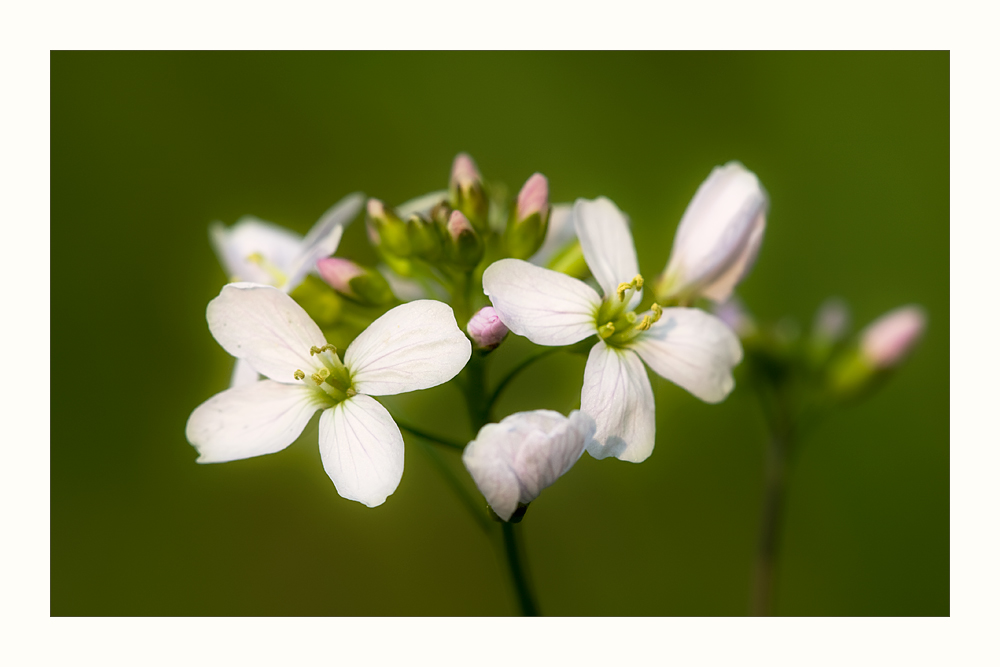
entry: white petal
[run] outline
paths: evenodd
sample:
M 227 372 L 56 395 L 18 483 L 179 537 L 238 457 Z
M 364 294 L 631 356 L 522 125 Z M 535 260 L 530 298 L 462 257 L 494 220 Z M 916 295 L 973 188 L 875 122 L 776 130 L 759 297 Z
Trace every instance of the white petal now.
M 538 410 L 513 414 L 497 424 L 487 424 L 463 452 L 463 461 L 488 503 L 502 519 L 508 520 L 520 503 L 528 504 L 567 471 L 577 461 L 592 438 L 596 427 L 592 418 L 578 411 L 573 411 L 569 418 L 551 410 Z
M 321 416 L 319 428 L 319 445 L 324 468 L 342 497 L 360 502 L 370 507 L 379 506 L 398 487 L 404 467 L 404 449 L 402 436 L 388 411 L 372 397 L 359 394 L 325 411 Z
M 576 233 L 572 218 L 572 212 L 573 206 L 569 204 L 553 204 L 551 210 L 545 239 L 539 250 L 528 260 L 533 264 L 544 267 L 551 258 L 576 238 Z
M 634 340 L 630 345 L 657 374 L 685 389 L 703 401 L 716 403 L 724 399 L 734 387 L 732 368 L 742 360 L 742 348 L 736 335 L 722 320 L 701 310 L 685 308 L 665 308 L 660 320 Z
M 513 332 L 541 345 L 570 345 L 596 333 L 596 314 L 601 302 L 599 295 L 583 282 L 561 273 L 541 268 L 518 259 L 502 259 L 489 266 L 483 274 L 483 288 L 505 325 Z
M 236 359 L 234 365 L 230 385 L 231 388 L 245 385 L 257 382 L 260 378 L 256 370 L 244 359 Z
M 333 255 L 337 248 L 342 235 L 344 226 L 354 219 L 364 204 L 364 196 L 360 193 L 353 193 L 345 197 L 323 214 L 307 234 L 300 247 L 295 259 L 288 268 L 288 280 L 282 287 L 288 292 L 298 286 L 309 272 L 314 271 L 317 260 Z
M 394 212 L 404 221 L 415 214 L 425 217 L 429 217 L 431 210 L 439 203 L 448 199 L 449 194 L 447 190 L 440 190 L 423 195 L 410 200 L 396 207 Z
M 769 198 L 756 176 L 736 161 L 723 166 L 715 168 L 698 190 L 682 217 L 665 272 L 670 285 L 669 297 L 705 295 L 715 300 L 725 300 L 733 288 L 752 266 L 763 234 Z
M 635 248 L 626 217 L 611 200 L 603 197 L 590 201 L 578 199 L 573 208 L 573 219 L 587 265 L 607 297 L 614 295 L 620 282 L 630 282 L 639 272 Z M 641 300 L 641 292 L 634 295 L 633 302 Z
M 600 341 L 591 351 L 586 365 L 582 393 L 581 410 L 595 419 L 597 429 L 593 442 L 588 448 L 589 454 L 599 459 L 613 456 L 626 461 L 641 462 L 651 454 L 655 443 L 655 406 L 651 386 L 645 369 L 639 357 L 631 351 L 612 348 Z
M 242 218 L 229 229 L 219 222 L 213 223 L 209 228 L 211 243 L 229 279 L 264 284 L 272 284 L 276 281 L 272 275 L 255 263 L 247 260 L 250 255 L 259 254 L 282 271 L 286 271 L 297 256 L 302 243 L 302 237 L 292 231 L 271 223 L 247 216 Z
M 471 343 L 458 327 L 451 307 L 439 301 L 421 300 L 397 306 L 377 319 L 351 343 L 346 352 L 344 361 L 351 374 L 353 386 L 358 392 L 371 395 L 389 395 L 429 388 L 447 382 L 460 372 L 471 356 Z
M 308 374 L 320 368 L 321 364 L 310 356 L 310 347 L 326 345 L 325 339 L 321 331 L 301 307 L 286 294 L 272 287 L 247 283 L 234 283 L 225 286 L 219 295 L 208 304 L 207 319 L 211 333 L 228 353 L 238 358 L 246 359 L 256 371 L 276 381 L 296 384 L 293 374 L 299 368 Z
M 199 452 L 199 463 L 225 462 L 277 452 L 291 444 L 301 433 L 313 414 L 325 404 L 317 392 L 303 385 L 287 385 L 264 380 L 247 385 L 229 389 L 214 396 L 194 410 L 186 425 L 186 437 Z

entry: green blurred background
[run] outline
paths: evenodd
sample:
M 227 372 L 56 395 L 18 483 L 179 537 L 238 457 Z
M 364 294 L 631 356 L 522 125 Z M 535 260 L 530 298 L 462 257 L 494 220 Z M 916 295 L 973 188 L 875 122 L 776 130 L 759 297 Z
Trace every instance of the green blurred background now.
M 53 393 L 51 457 L 51 614 L 56 615 L 488 615 L 517 613 L 516 602 L 495 546 L 465 513 L 422 448 L 408 444 L 403 482 L 383 506 L 373 509 L 340 498 L 320 465 L 314 422 L 289 450 L 255 459 L 201 467 L 183 432 L 191 409 L 227 386 L 232 362 L 208 333 L 203 310 L 227 279 L 207 244 L 207 224 L 250 214 L 305 232 L 328 206 L 355 189 L 394 203 L 445 186 L 454 154 L 470 151 L 485 176 L 518 188 L 534 170 L 548 175 L 553 202 L 607 195 L 630 215 L 644 274 L 662 270 L 680 215 L 711 167 L 736 158 L 757 173 L 772 197 L 771 213 L 758 265 L 738 291 L 760 319 L 792 316 L 807 326 L 821 301 L 834 294 L 849 300 L 858 326 L 903 303 L 921 302 L 929 314 L 929 332 L 911 361 L 871 401 L 833 416 L 805 445 L 793 471 L 776 601 L 776 613 L 799 615 L 947 615 L 949 611 L 949 55 L 945 53 L 55 53 L 51 57 L 52 289 L 53 388 L 63 354 L 72 354 L 73 400 Z M 522 526 L 541 610 L 550 615 L 738 615 L 746 613 L 763 482 L 765 430 L 752 395 L 741 385 L 722 405 L 708 406 L 652 374 L 657 406 L 657 446 L 642 465 L 585 457 L 532 505 Z M 559 353 L 526 372 L 501 402 L 501 413 L 543 407 L 567 411 L 578 401 L 585 358 Z M 407 399 L 386 400 L 391 409 L 460 439 L 469 435 L 460 396 L 450 385 Z M 362 225 L 351 225 L 338 254 L 370 257 Z M 512 365 L 530 346 L 517 340 L 497 351 L 499 365 Z M 463 475 L 458 454 L 440 452 Z

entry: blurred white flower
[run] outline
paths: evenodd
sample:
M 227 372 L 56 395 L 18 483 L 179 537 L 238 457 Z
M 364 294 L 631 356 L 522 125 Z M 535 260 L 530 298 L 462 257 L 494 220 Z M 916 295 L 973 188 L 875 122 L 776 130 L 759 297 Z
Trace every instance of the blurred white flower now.
M 643 461 L 652 451 L 655 440 L 655 409 L 651 386 L 640 357 L 657 373 L 707 402 L 721 402 L 733 388 L 732 368 L 742 359 L 742 349 L 734 333 L 719 319 L 700 310 L 685 308 L 662 308 L 655 303 L 648 312 L 638 316 L 633 311 L 640 301 L 643 282 L 626 218 L 610 200 L 601 198 L 591 201 L 578 199 L 571 214 L 586 262 L 605 295 L 603 299 L 583 281 L 515 259 L 502 259 L 485 269 L 483 287 L 504 324 L 515 333 L 541 345 L 571 345 L 597 333 L 598 341 L 590 352 L 585 371 L 580 409 L 593 417 L 597 425 L 596 437 L 587 450 L 597 458 L 614 457 L 635 462 Z
M 508 521 L 519 505 L 526 505 L 534 500 L 541 492 L 569 470 L 580 457 L 595 433 L 596 426 L 593 419 L 583 412 L 574 411 L 567 417 L 550 410 L 537 410 L 513 414 L 496 423 L 484 425 L 474 440 L 463 451 L 463 462 L 494 512 L 504 521 Z
M 228 284 L 208 306 L 207 317 L 211 333 L 227 352 L 246 362 L 269 379 L 224 390 L 195 409 L 188 421 L 185 435 L 198 451 L 200 463 L 224 462 L 276 452 L 292 444 L 317 410 L 323 410 L 319 425 L 319 444 L 324 467 L 340 495 L 372 507 L 379 505 L 397 488 L 403 469 L 403 439 L 388 411 L 370 396 L 391 395 L 433 387 L 454 378 L 471 356 L 471 344 L 458 327 L 450 307 L 438 301 L 416 301 L 398 306 L 377 319 L 349 345 L 342 362 L 314 322 L 287 294 L 273 287 L 247 283 Z
M 332 255 L 338 247 L 344 228 L 359 212 L 364 202 L 364 196 L 358 192 L 346 196 L 321 216 L 304 238 L 288 229 L 250 216 L 244 217 L 228 229 L 219 221 L 209 226 L 210 241 L 225 271 L 233 282 L 249 282 L 277 287 L 288 294 L 300 284 L 307 274 L 316 270 L 316 260 Z M 237 360 L 231 379 L 231 387 L 258 381 L 258 374 L 247 362 Z
M 769 203 L 768 197 L 756 176 L 738 162 L 730 162 L 721 167 L 716 167 L 698 189 L 683 215 L 677 230 L 669 260 L 654 289 L 658 300 L 690 301 L 700 296 L 719 303 L 728 299 L 734 287 L 744 278 L 755 262 L 764 233 Z

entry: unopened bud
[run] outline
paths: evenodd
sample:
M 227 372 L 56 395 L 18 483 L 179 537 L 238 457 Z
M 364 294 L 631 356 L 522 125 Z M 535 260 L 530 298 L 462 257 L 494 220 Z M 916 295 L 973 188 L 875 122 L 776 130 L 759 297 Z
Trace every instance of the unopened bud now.
M 885 369 L 898 365 L 913 348 L 921 336 L 926 326 L 926 315 L 921 307 L 913 305 L 898 308 L 885 314 L 869 325 L 860 333 L 860 349 L 865 359 L 875 368 Z
M 547 179 L 541 173 L 535 173 L 526 182 L 519 193 L 514 209 L 511 213 L 505 236 L 505 240 L 509 256 L 520 259 L 526 259 L 537 252 L 545 240 L 550 211 Z
M 478 311 L 468 322 L 467 331 L 477 349 L 484 351 L 490 351 L 496 348 L 505 338 L 509 331 L 493 307 L 487 306 Z
M 462 211 L 474 228 L 482 232 L 488 228 L 488 215 L 489 203 L 485 194 L 482 178 L 472 158 L 467 153 L 459 153 L 453 163 L 449 188 L 452 208 Z
M 464 269 L 471 269 L 479 262 L 483 254 L 483 244 L 481 239 L 465 216 L 458 210 L 454 210 L 451 215 L 446 228 L 449 236 L 448 253 L 450 260 Z
M 397 256 L 406 257 L 410 255 L 412 251 L 407 232 L 407 225 L 389 208 L 384 205 L 379 199 L 369 199 L 367 206 L 367 221 L 369 225 L 369 239 L 375 238 L 377 244 L 381 245 Z
M 328 284 L 345 297 L 366 305 L 379 306 L 386 305 L 396 300 L 386 280 L 378 271 L 366 268 L 346 259 L 334 257 L 322 259 L 317 262 L 317 269 L 320 275 Z
M 412 215 L 407 222 L 407 228 L 412 254 L 429 261 L 435 261 L 441 257 L 443 245 L 438 226 L 432 222 L 428 221 L 417 215 Z

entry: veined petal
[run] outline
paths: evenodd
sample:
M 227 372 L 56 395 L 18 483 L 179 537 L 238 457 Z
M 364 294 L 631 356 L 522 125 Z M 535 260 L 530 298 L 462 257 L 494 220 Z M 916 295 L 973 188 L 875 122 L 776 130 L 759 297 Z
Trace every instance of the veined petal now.
M 306 235 L 294 260 L 288 268 L 288 278 L 283 287 L 287 293 L 301 283 L 307 274 L 315 269 L 316 262 L 320 259 L 331 256 L 336 250 L 342 235 L 344 226 L 354 219 L 364 204 L 364 195 L 360 193 L 353 193 L 345 197 L 323 214 Z
M 345 354 L 344 363 L 350 371 L 354 388 L 360 393 L 372 395 L 389 395 L 429 388 L 447 382 L 460 372 L 471 356 L 471 343 L 458 327 L 451 307 L 439 301 L 419 300 L 397 306 L 377 319 L 351 343 Z
M 539 250 L 528 260 L 534 265 L 544 267 L 552 257 L 575 239 L 576 233 L 572 218 L 572 212 L 573 206 L 569 204 L 552 204 L 545 240 Z
M 663 310 L 660 320 L 632 341 L 630 345 L 657 374 L 685 389 L 701 400 L 710 403 L 720 402 L 730 393 L 734 385 L 732 368 L 742 360 L 742 348 L 736 335 L 722 320 L 701 310 L 686 308 L 669 308 Z
M 301 433 L 315 411 L 326 405 L 317 392 L 303 385 L 288 385 L 265 380 L 247 385 L 231 388 L 214 396 L 194 410 L 186 425 L 186 438 L 199 452 L 199 463 L 225 462 L 277 452 L 291 444 Z
M 726 302 L 736 285 L 743 280 L 755 263 L 758 255 L 766 224 L 765 215 L 762 211 L 755 219 L 746 241 L 727 268 L 713 280 L 705 285 L 700 291 L 703 296 L 718 303 Z
M 244 359 L 236 359 L 235 361 L 230 384 L 231 388 L 245 385 L 257 382 L 260 378 L 256 370 Z
M 326 341 L 321 331 L 301 307 L 286 294 L 274 287 L 248 283 L 232 283 L 222 288 L 221 294 L 210 302 L 207 309 L 207 320 L 212 335 L 229 354 L 241 359 L 246 359 L 256 371 L 278 382 L 297 383 L 292 375 L 299 368 L 308 374 L 322 367 L 321 363 L 310 356 L 310 347 L 325 345 Z
M 583 282 L 561 273 L 542 268 L 518 259 L 502 259 L 489 266 L 483 274 L 483 288 L 504 324 L 513 332 L 541 345 L 570 345 L 596 333 L 596 314 L 601 302 L 599 295 Z
M 297 255 L 302 243 L 302 237 L 296 233 L 272 223 L 246 215 L 231 227 L 227 228 L 219 221 L 209 226 L 210 242 L 229 279 L 266 284 L 275 284 L 276 278 L 256 263 L 248 260 L 251 255 L 260 255 L 280 270 L 287 271 Z
M 324 468 L 342 497 L 360 502 L 370 507 L 379 506 L 397 488 L 402 475 L 404 463 L 404 449 L 402 436 L 388 411 L 374 399 L 361 393 L 325 411 L 321 417 L 319 427 L 319 445 Z
M 631 281 L 639 272 L 636 251 L 626 217 L 611 200 L 603 197 L 590 201 L 578 199 L 573 207 L 573 220 L 588 267 L 608 298 L 614 295 L 620 283 Z M 633 303 L 641 299 L 641 291 L 637 291 L 633 297 Z
M 645 369 L 639 357 L 632 351 L 613 348 L 600 341 L 591 350 L 585 369 L 580 410 L 592 416 L 598 426 L 593 441 L 588 447 L 588 452 L 594 457 L 600 459 L 612 456 L 629 462 L 641 462 L 651 454 L 655 443 L 655 406 L 651 386 Z

